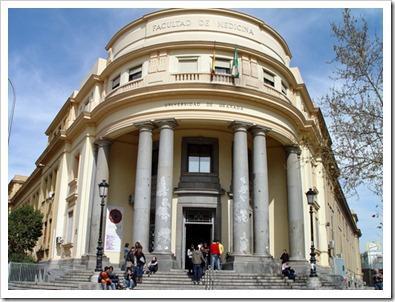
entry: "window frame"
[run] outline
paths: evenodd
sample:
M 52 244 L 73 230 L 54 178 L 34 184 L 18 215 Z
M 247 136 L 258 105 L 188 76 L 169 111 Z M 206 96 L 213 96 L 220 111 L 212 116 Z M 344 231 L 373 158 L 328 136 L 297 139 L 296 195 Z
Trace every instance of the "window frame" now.
M 214 66 L 215 72 L 216 74 L 227 75 L 231 75 L 232 73 L 232 60 L 227 58 L 215 58 Z M 223 66 L 220 66 L 222 65 L 217 63 L 221 62 L 224 63 Z M 221 70 L 225 70 L 227 72 L 220 72 Z M 228 67 L 225 66 L 225 62 L 227 63 Z
M 142 70 L 143 72 L 142 64 L 138 65 L 137 65 L 128 69 L 128 80 L 129 82 L 137 80 L 142 78 Z M 139 75 L 139 77 L 137 77 L 133 78 L 134 75 Z M 131 71 L 135 71 L 135 72 L 131 73 Z M 138 70 L 136 71 L 134 70 Z
M 111 87 L 112 87 L 111 89 L 113 90 L 119 87 L 120 85 L 120 74 L 118 74 L 118 75 L 114 77 L 111 81 Z M 118 83 L 116 84 L 113 83 L 117 80 L 118 80 Z
M 263 69 L 263 80 L 264 84 L 265 84 L 274 88 L 275 86 L 275 74 L 264 68 Z M 270 77 L 272 78 L 269 78 Z
M 179 56 L 181 57 L 177 57 L 178 62 L 177 67 L 177 73 L 182 73 L 180 74 L 189 73 L 198 73 L 199 69 L 198 62 L 199 57 L 197 56 Z M 188 61 L 192 61 L 196 62 L 196 70 L 194 71 L 181 71 L 179 67 L 181 66 L 180 62 L 186 62 Z

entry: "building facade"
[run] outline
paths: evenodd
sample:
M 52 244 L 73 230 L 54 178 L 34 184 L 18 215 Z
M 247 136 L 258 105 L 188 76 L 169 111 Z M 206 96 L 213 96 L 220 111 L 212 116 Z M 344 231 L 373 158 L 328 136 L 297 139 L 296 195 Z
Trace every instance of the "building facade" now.
M 100 220 L 100 200 L 98 185 L 103 179 L 109 183 L 103 237 L 105 254 L 111 263 L 123 262 L 122 246 L 126 243 L 141 242 L 145 251 L 160 256 L 163 269 L 184 267 L 186 250 L 189 245 L 219 239 L 227 251 L 222 260 L 237 270 L 263 270 L 287 248 L 293 263 L 308 266 L 310 247 L 310 215 L 305 193 L 311 188 L 317 193 L 314 204 L 313 231 L 319 269 L 331 269 L 334 257 L 343 258 L 348 271 L 360 278 L 359 238 L 361 234 L 356 224 L 356 216 L 351 213 L 338 181 L 338 168 L 330 151 L 331 143 L 321 112 L 311 99 L 298 69 L 290 66 L 291 53 L 285 41 L 276 31 L 260 20 L 238 12 L 222 9 L 170 9 L 152 13 L 132 22 L 118 31 L 107 44 L 108 59 L 99 58 L 79 90 L 72 93 L 47 129 L 48 145 L 36 162 L 37 167 L 11 199 L 12 208 L 28 203 L 44 212 L 43 235 L 36 246 L 35 257 L 53 264 L 82 262 L 91 266 L 95 260 Z

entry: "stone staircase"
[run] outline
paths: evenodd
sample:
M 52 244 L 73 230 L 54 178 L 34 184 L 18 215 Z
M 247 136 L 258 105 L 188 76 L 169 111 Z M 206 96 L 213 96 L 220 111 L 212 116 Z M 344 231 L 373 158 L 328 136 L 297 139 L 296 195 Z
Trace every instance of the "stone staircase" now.
M 272 289 L 280 289 L 284 290 L 291 289 L 296 289 L 300 290 L 307 289 L 306 285 L 307 277 L 297 277 L 295 281 L 290 280 L 279 275 L 267 274 L 239 273 L 223 270 L 225 271 L 213 271 L 213 285 L 212 289 L 219 290 L 236 290 L 263 289 L 267 290 Z M 48 282 L 9 282 L 9 290 L 30 290 L 34 289 L 47 290 L 78 290 L 99 289 L 98 283 L 91 282 L 91 277 L 94 273 L 93 271 L 73 270 L 65 273 L 63 276 L 57 277 Z M 185 270 L 173 270 L 169 272 L 158 272 L 150 277 L 144 275 L 142 283 L 137 285 L 136 290 L 206 290 L 207 277 L 203 276 L 201 283 L 195 286 Z M 322 281 L 323 285 L 322 289 L 335 289 L 334 285 L 327 281 Z M 120 278 L 123 283 L 123 272 L 119 270 L 114 271 Z

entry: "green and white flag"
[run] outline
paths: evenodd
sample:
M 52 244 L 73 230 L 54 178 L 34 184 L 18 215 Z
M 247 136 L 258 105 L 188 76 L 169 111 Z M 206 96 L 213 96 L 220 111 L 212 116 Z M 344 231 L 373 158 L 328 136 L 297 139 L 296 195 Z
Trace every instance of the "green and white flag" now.
M 238 55 L 237 48 L 235 48 L 234 51 L 234 55 L 232 65 L 232 77 L 237 78 L 239 77 L 238 59 Z

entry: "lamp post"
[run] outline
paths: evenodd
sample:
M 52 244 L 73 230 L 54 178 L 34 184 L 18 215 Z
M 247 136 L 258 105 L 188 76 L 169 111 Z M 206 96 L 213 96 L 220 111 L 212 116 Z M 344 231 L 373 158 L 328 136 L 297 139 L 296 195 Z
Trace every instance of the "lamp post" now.
M 310 219 L 311 237 L 311 245 L 310 262 L 311 266 L 310 273 L 310 277 L 317 277 L 316 268 L 316 261 L 315 254 L 316 256 L 314 244 L 313 224 L 313 209 L 314 197 L 318 194 L 310 188 L 309 187 L 309 191 L 306 194 L 308 204 L 310 207 L 310 212 L 309 210 L 310 215 Z
M 99 232 L 99 236 L 97 245 L 96 262 L 96 267 L 95 271 L 99 272 L 102 271 L 102 267 L 103 249 L 102 235 L 103 217 L 103 212 L 105 203 L 105 199 L 107 196 L 108 189 L 109 185 L 106 181 L 107 180 L 103 180 L 98 186 L 99 186 L 99 195 L 101 198 L 101 204 L 100 202 L 101 210 L 100 219 Z

